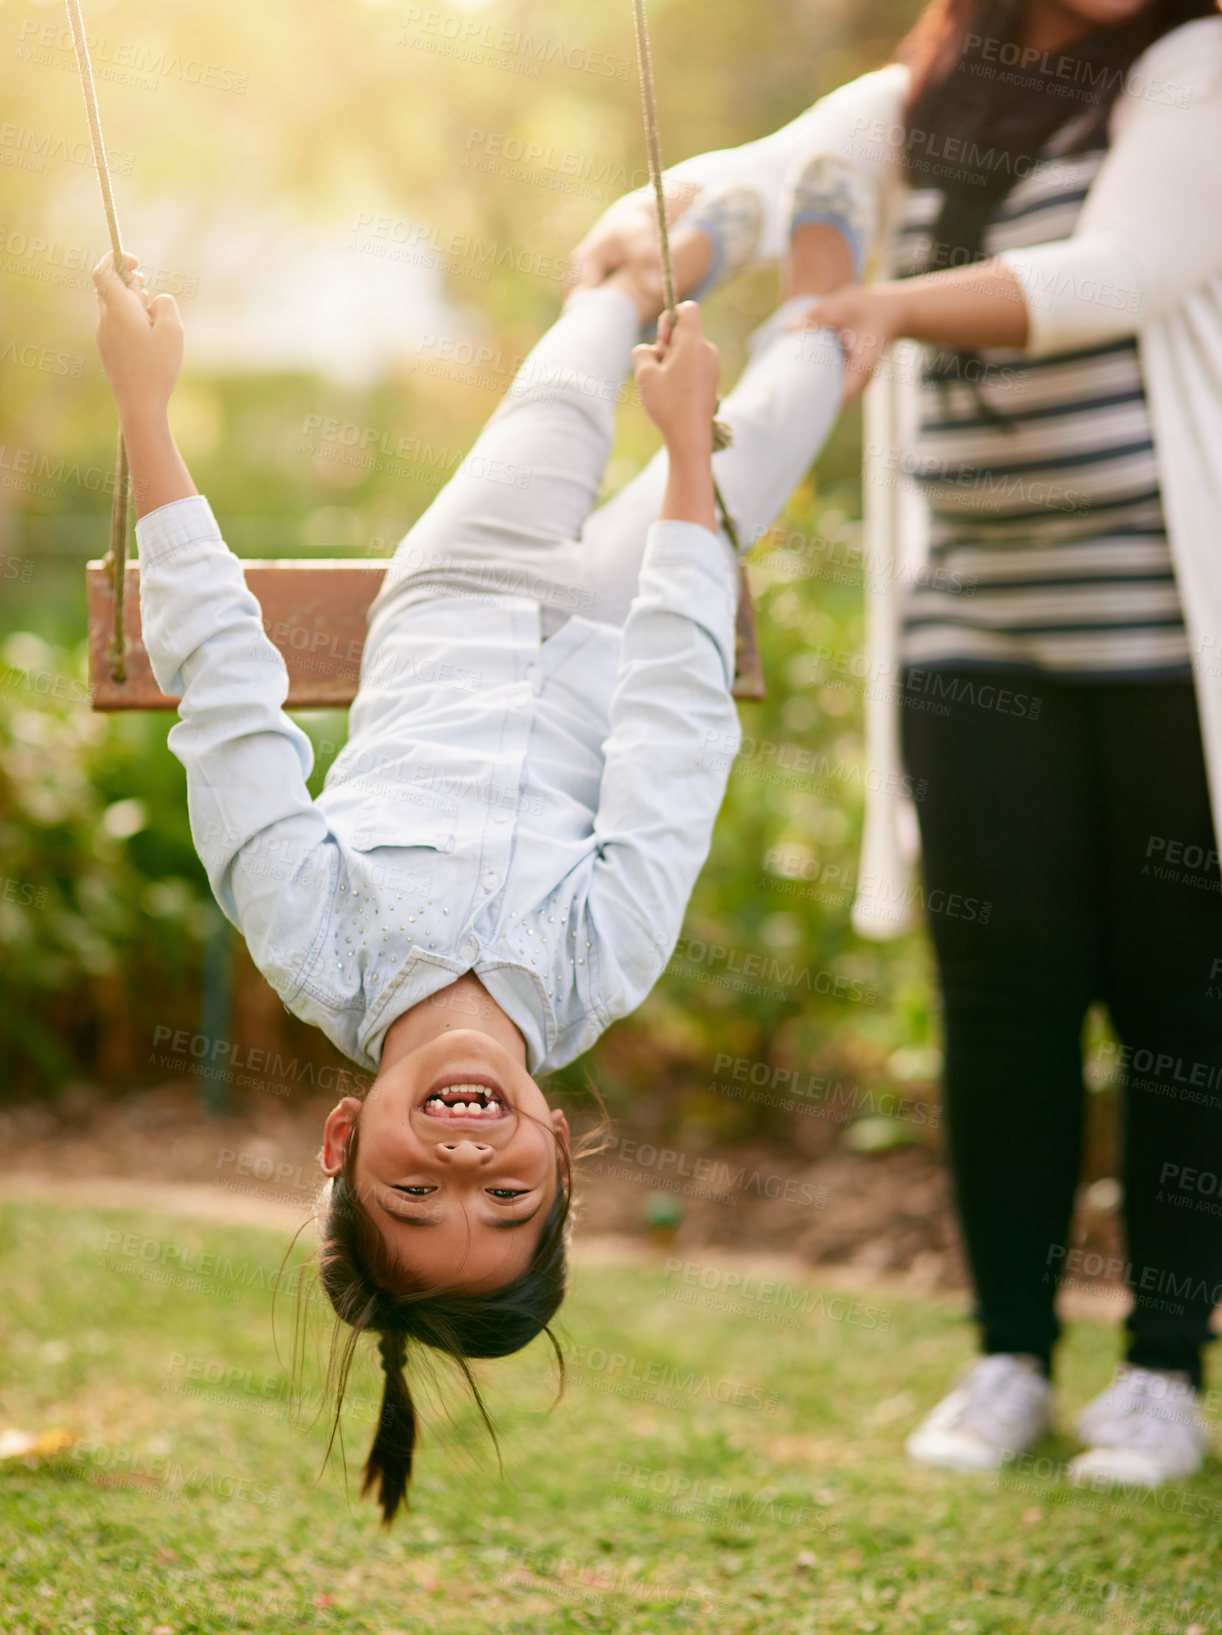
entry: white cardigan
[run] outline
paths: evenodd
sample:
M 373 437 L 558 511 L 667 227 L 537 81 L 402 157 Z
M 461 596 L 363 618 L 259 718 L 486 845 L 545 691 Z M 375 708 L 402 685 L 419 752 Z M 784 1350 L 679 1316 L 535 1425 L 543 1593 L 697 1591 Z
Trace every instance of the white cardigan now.
M 1109 147 L 1070 238 L 1003 255 L 1025 292 L 1029 314 L 1028 356 L 1039 357 L 1137 335 L 1169 539 L 1189 638 L 1216 829 L 1222 829 L 1222 16 L 1190 21 L 1158 40 L 1134 65 L 1111 114 Z M 914 485 L 897 477 L 916 428 L 916 378 L 912 343 L 901 343 L 866 392 L 863 549 L 866 564 L 868 674 L 889 683 L 867 689 L 866 754 L 871 776 L 853 922 L 859 934 L 886 939 L 911 924 L 911 866 L 917 852 L 915 815 L 902 790 L 897 698 L 902 570 L 913 568 L 925 553 L 926 509 Z M 794 171 L 816 152 L 840 153 L 877 178 L 884 203 L 877 272 L 885 277 L 905 184 L 902 162 L 908 69 L 892 64 L 839 88 L 773 135 L 734 149 L 701 155 L 673 167 L 670 176 L 700 185 L 740 178 L 758 189 L 766 205 L 766 223 L 759 260 L 773 259 L 782 252 L 787 197 Z

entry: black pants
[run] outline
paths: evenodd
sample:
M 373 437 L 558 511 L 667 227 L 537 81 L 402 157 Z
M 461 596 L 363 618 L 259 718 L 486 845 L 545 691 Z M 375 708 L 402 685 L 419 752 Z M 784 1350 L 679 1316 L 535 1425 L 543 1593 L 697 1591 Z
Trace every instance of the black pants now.
M 913 670 L 904 676 L 903 741 L 908 771 L 927 785 L 918 806 L 930 929 L 941 979 L 945 1025 L 945 1111 L 954 1189 L 986 1352 L 1032 1352 L 1048 1365 L 1059 1330 L 1052 1304 L 1058 1273 L 1075 1273 L 1068 1235 L 1081 1157 L 1084 1094 L 1081 1049 L 1084 1013 L 1096 998 L 1105 1002 L 1122 1045 L 1124 1215 L 1128 1241 L 1126 1277 L 1134 1296 L 1128 1359 L 1139 1366 L 1186 1370 L 1198 1385 L 1211 1308 L 1222 1296 L 1222 983 L 1222 895 L 1194 693 L 1189 683 L 1092 685 L 978 672 Z

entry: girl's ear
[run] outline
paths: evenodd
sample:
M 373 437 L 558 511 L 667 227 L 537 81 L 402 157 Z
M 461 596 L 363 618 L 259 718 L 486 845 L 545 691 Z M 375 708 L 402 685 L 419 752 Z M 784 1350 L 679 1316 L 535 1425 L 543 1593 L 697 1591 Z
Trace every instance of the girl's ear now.
M 357 1098 L 349 1096 L 342 1099 L 327 1117 L 324 1128 L 324 1137 L 320 1161 L 321 1168 L 327 1176 L 336 1176 L 343 1168 L 347 1146 L 363 1105 Z
M 565 1113 L 559 1109 L 551 1109 L 551 1115 L 554 1131 L 567 1160 L 571 1163 L 571 1136 Z

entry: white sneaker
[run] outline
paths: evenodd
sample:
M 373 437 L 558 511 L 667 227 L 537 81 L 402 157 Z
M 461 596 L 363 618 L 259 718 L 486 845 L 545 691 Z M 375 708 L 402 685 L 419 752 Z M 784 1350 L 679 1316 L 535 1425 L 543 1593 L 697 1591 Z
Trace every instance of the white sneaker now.
M 1002 1353 L 980 1358 L 962 1381 L 933 1410 L 907 1439 L 906 1450 L 912 1460 L 966 1473 L 998 1469 L 1006 1459 L 1018 1455 L 1050 1431 L 1051 1423 L 1051 1388 L 1035 1359 Z
M 1113 1384 L 1085 1408 L 1077 1423 L 1078 1434 L 1089 1450 L 1069 1462 L 1068 1479 L 1078 1485 L 1120 1483 L 1154 1487 L 1170 1480 L 1191 1476 L 1199 1469 L 1208 1450 L 1209 1440 L 1198 1394 L 1185 1374 L 1124 1366 Z

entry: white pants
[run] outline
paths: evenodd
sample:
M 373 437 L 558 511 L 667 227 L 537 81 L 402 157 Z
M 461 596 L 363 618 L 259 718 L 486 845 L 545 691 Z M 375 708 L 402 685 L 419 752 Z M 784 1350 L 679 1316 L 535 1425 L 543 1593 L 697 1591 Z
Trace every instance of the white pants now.
M 434 595 L 518 594 L 537 601 L 544 613 L 543 633 L 550 636 L 572 613 L 621 626 L 636 591 L 647 532 L 659 515 L 668 474 L 664 449 L 613 498 L 594 510 L 640 326 L 635 304 L 618 289 L 577 291 L 528 357 L 462 466 L 401 542 L 370 614 L 370 641 L 398 608 Z M 841 408 L 843 361 L 837 340 L 829 330 L 785 332 L 776 322 L 811 302 L 792 301 L 757 334 L 757 346 L 738 384 L 723 403 L 719 415 L 733 430 L 733 444 L 714 456 L 714 472 L 745 551 L 767 530 L 821 447 Z

